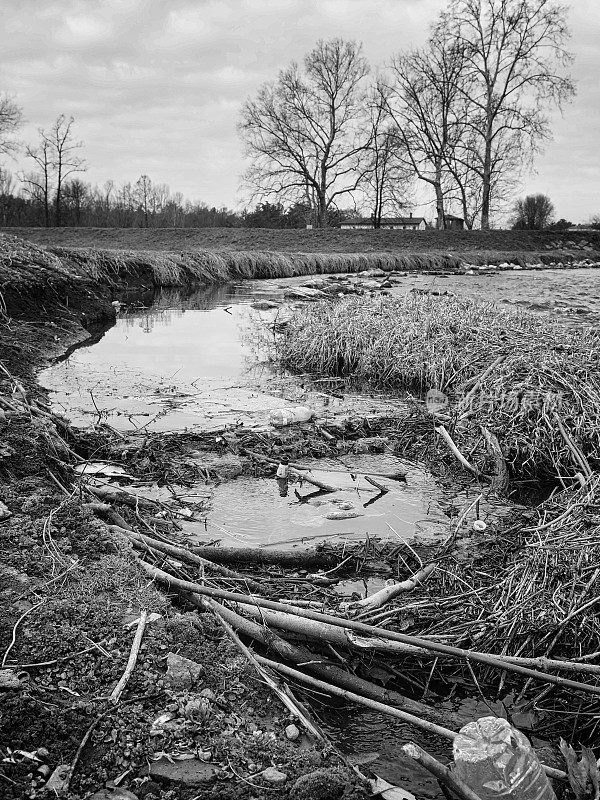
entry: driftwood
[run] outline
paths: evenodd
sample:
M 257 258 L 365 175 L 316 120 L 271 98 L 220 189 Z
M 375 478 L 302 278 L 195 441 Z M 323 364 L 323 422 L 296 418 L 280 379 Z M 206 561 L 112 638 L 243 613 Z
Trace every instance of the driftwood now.
M 598 696 L 600 692 L 600 687 L 575 681 L 515 664 L 488 654 L 446 645 L 436 641 L 428 640 L 419 637 L 375 627 L 352 620 L 348 620 L 306 609 L 290 606 L 274 601 L 196 584 L 192 582 L 181 580 L 164 571 L 141 562 L 141 567 L 150 577 L 171 587 L 181 590 L 240 603 L 250 603 L 266 609 L 280 611 L 353 630 L 361 634 L 370 635 L 417 646 L 461 659 L 485 664 L 489 666 L 523 675 L 533 679 Z
M 421 765 L 437 778 L 439 783 L 446 786 L 456 795 L 462 800 L 482 800 L 479 796 L 445 766 L 413 742 L 410 742 L 401 747 L 405 754 Z
M 113 525 L 107 525 L 110 530 L 127 536 L 136 548 L 143 552 L 150 548 L 155 552 L 166 554 L 188 564 L 211 570 L 215 573 L 224 577 L 242 581 L 246 583 L 250 589 L 262 591 L 261 585 L 253 579 L 208 560 L 184 548 L 167 543 L 141 533 L 135 532 Z
M 158 503 L 148 499 L 111 486 L 93 486 L 86 483 L 85 489 L 102 500 L 105 500 L 111 503 L 121 503 L 136 508 L 138 508 L 155 511 Z
M 424 581 L 436 568 L 437 564 L 429 564 L 406 580 L 387 586 L 370 596 L 351 604 L 353 608 L 357 608 L 373 610 L 379 608 L 387 603 L 401 593 L 411 591 L 418 585 Z
M 279 687 L 258 661 L 255 655 L 241 641 L 223 613 L 223 607 L 211 600 L 202 599 L 203 605 L 212 611 L 227 634 L 250 663 L 254 666 L 261 677 L 265 682 L 280 699 L 293 716 L 299 719 L 308 732 L 316 738 L 327 743 L 323 734 L 307 715 L 296 700 L 287 686 L 285 691 Z
M 274 565 L 293 568 L 303 567 L 308 568 L 319 568 L 336 566 L 338 559 L 336 555 L 321 549 L 299 550 L 283 550 L 243 547 L 198 546 L 189 548 L 191 552 L 195 553 L 213 562 L 224 564 L 248 563 L 259 565 Z
M 280 658 L 302 666 L 317 677 L 371 699 L 393 706 L 440 725 L 459 728 L 465 723 L 457 715 L 432 708 L 423 703 L 409 698 L 397 692 L 388 690 L 353 674 L 336 665 L 331 664 L 327 658 L 312 652 L 300 644 L 293 644 L 282 638 L 267 627 L 244 617 L 214 601 L 210 601 L 212 606 L 235 630 L 264 645 Z M 202 607 L 207 601 L 199 595 L 190 594 L 186 597 L 197 606 Z

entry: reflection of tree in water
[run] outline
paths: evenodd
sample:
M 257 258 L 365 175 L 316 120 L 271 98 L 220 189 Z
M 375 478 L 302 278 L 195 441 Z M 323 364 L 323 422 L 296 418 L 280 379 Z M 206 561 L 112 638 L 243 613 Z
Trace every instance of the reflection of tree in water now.
M 168 326 L 176 319 L 182 316 L 187 310 L 202 310 L 206 311 L 236 303 L 239 299 L 247 297 L 247 290 L 243 286 L 231 284 L 190 288 L 180 287 L 161 287 L 157 289 L 148 308 L 130 310 L 122 315 L 126 328 L 139 327 L 150 333 L 156 326 Z
M 176 319 L 184 315 L 184 311 L 180 309 L 166 309 L 158 310 L 153 307 L 150 309 L 141 310 L 124 314 L 121 318 L 126 328 L 140 328 L 149 334 L 155 327 L 167 327 Z

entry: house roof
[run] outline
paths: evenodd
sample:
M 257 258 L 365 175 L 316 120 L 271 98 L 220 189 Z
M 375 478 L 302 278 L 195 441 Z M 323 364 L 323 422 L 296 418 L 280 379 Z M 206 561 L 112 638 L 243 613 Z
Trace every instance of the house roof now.
M 412 216 L 408 217 L 397 217 L 381 218 L 381 224 L 419 224 L 424 221 L 424 217 L 419 217 Z M 341 224 L 367 224 L 372 225 L 374 221 L 370 218 L 354 218 L 356 219 L 343 220 Z
M 446 220 L 454 220 L 464 222 L 464 218 L 461 217 L 456 215 L 448 214 L 444 214 Z

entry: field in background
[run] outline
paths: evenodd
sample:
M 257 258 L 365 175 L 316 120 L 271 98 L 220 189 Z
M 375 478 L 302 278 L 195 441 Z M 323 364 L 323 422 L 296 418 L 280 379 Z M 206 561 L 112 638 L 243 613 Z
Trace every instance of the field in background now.
M 540 253 L 572 249 L 579 254 L 579 248 L 568 247 L 568 243 L 578 244 L 584 240 L 600 251 L 600 232 L 575 233 L 495 230 L 489 231 L 394 231 L 390 230 L 360 231 L 334 229 L 316 230 L 295 229 L 283 230 L 240 228 L 154 228 L 144 229 L 70 228 L 4 228 L 0 231 L 49 246 L 134 250 L 177 251 L 193 249 L 325 253 L 361 253 L 394 252 L 410 253 L 439 252 L 458 254 L 465 253 L 474 254 L 476 262 L 481 263 L 479 256 L 489 253 L 535 252 Z

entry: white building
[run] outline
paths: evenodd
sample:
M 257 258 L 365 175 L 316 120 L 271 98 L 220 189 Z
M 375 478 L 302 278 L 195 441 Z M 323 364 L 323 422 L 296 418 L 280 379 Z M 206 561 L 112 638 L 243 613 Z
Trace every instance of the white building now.
M 427 225 L 424 217 L 413 217 L 412 214 L 408 217 L 403 217 L 381 218 L 380 229 L 409 230 L 425 230 Z M 372 219 L 364 218 L 357 218 L 344 221 L 340 225 L 341 229 L 363 230 L 374 229 L 374 224 Z

